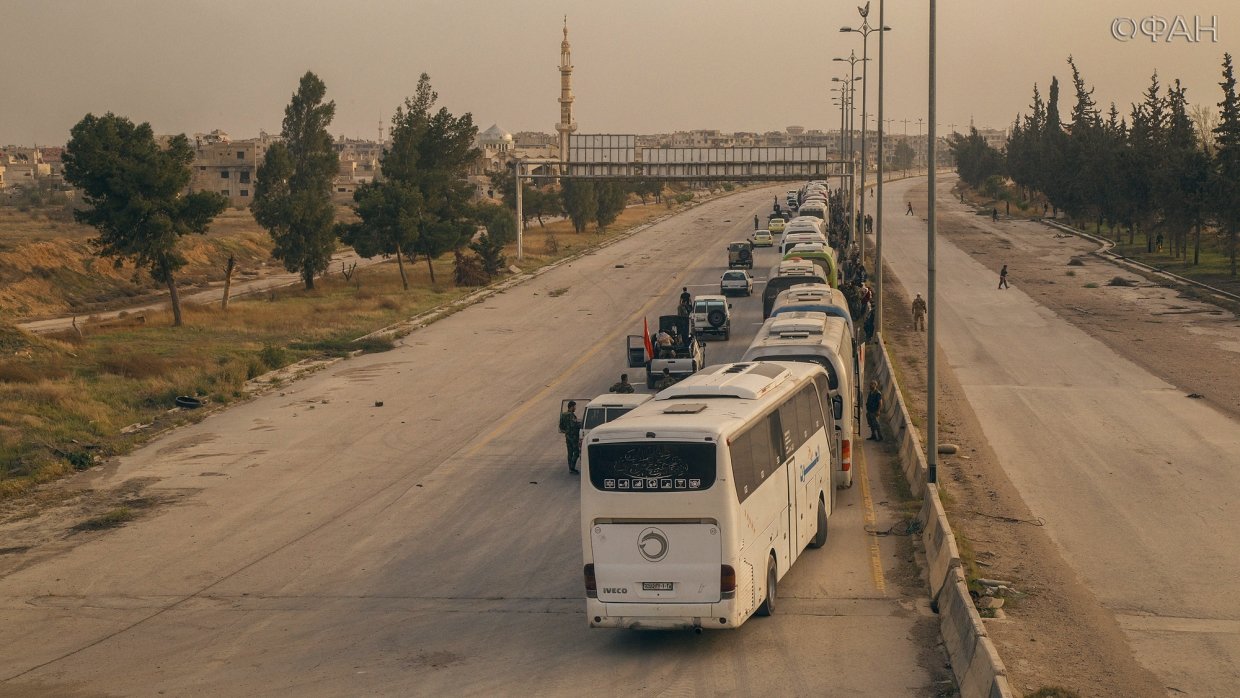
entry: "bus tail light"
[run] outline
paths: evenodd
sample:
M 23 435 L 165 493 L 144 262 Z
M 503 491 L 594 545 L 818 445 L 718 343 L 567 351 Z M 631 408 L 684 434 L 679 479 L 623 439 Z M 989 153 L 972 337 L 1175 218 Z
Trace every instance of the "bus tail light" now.
M 592 563 L 584 565 L 584 574 L 586 593 L 587 598 L 597 598 L 597 588 L 594 565 Z
M 721 597 L 726 599 L 730 598 L 734 598 L 737 584 L 735 570 L 730 565 L 721 565 Z
M 851 441 L 847 439 L 842 441 L 841 450 L 841 468 L 843 472 L 849 472 L 851 469 Z

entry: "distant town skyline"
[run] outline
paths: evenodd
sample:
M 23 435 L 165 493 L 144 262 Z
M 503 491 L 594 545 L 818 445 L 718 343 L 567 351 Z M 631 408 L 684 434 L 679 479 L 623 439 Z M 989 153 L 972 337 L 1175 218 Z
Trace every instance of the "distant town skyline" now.
M 854 3 L 809 6 L 783 0 L 768 2 L 659 3 L 649 0 L 615 3 L 533 0 L 521 3 L 376 0 L 348 4 L 290 0 L 205 2 L 6 0 L 0 7 L 9 58 L 0 103 L 0 143 L 58 145 L 83 114 L 112 112 L 150 123 L 158 133 L 225 131 L 238 138 L 279 132 L 284 108 L 301 74 L 311 69 L 323 78 L 338 109 L 331 133 L 374 140 L 423 71 L 429 73 L 442 105 L 455 113 L 471 112 L 480 130 L 494 123 L 508 131 L 553 132 L 558 116 L 558 60 L 563 16 L 567 14 L 573 61 L 574 115 L 581 133 L 665 133 L 703 129 L 765 133 L 794 125 L 825 131 L 839 129 L 838 110 L 829 103 L 831 79 L 848 67 L 830 58 L 862 53 L 862 37 L 838 29 L 861 23 Z M 1059 0 L 1030 4 L 963 1 L 939 4 L 939 133 L 965 129 L 971 120 L 980 127 L 1005 128 L 1027 107 L 1034 82 L 1045 92 L 1053 74 L 1063 85 L 1060 108 L 1066 115 L 1072 98 L 1067 56 L 1073 54 L 1103 111 L 1114 100 L 1124 116 L 1157 70 L 1164 85 L 1179 77 L 1192 103 L 1215 106 L 1223 52 L 1237 48 L 1240 13 L 1217 0 L 1182 9 L 1190 36 L 1130 37 L 1127 21 L 1170 14 L 1155 2 L 1071 3 Z M 926 106 L 927 7 L 887 2 L 886 115 L 890 132 L 916 134 Z M 873 118 L 877 70 L 870 70 L 870 111 Z M 869 36 L 869 56 L 877 58 L 878 33 Z M 878 26 L 877 1 L 868 18 Z

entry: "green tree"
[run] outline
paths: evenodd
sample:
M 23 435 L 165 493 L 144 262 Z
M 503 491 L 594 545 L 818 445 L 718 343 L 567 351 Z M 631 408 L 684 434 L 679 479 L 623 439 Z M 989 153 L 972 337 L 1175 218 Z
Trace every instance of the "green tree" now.
M 469 244 L 469 248 L 476 253 L 488 277 L 492 278 L 502 273 L 506 265 L 506 259 L 503 253 L 504 243 L 488 231 L 480 234 L 475 241 Z
M 618 182 L 601 182 L 595 186 L 595 190 L 597 199 L 595 215 L 595 219 L 600 231 L 604 230 L 616 220 L 624 209 L 627 201 L 628 190 L 626 186 Z
M 1125 218 L 1129 233 L 1129 244 L 1133 242 L 1137 229 L 1144 233 L 1147 244 L 1147 251 L 1153 252 L 1154 242 L 1152 231 L 1155 224 L 1157 209 L 1155 200 L 1157 191 L 1162 187 L 1160 181 L 1163 176 L 1162 164 L 1165 160 L 1166 144 L 1166 105 L 1162 95 L 1157 73 L 1155 72 L 1140 104 L 1134 104 L 1131 111 L 1128 138 L 1129 147 L 1125 152 L 1121 167 L 1125 182 L 1127 209 Z
M 1237 253 L 1240 246 L 1240 100 L 1237 96 L 1233 62 L 1231 53 L 1225 53 L 1223 64 L 1223 81 L 1219 84 L 1223 91 L 1218 124 L 1214 130 L 1216 143 L 1215 156 L 1211 173 L 1212 207 L 1220 228 L 1221 239 L 1230 258 L 1230 273 L 1234 278 L 1237 274 Z
M 484 213 L 488 236 L 502 246 L 515 241 L 517 232 L 515 216 L 509 209 L 502 207 L 489 208 L 489 213 Z
M 656 204 L 661 202 L 663 187 L 663 182 L 656 180 L 642 180 L 635 183 L 633 191 L 641 200 L 643 204 L 647 204 L 648 198 L 653 197 Z
M 1189 231 L 1197 230 L 1193 263 L 1199 262 L 1200 246 L 1200 231 L 1208 201 L 1209 177 L 1209 161 L 1201 147 L 1190 115 L 1186 95 L 1187 90 L 1177 80 L 1167 89 L 1168 123 L 1166 142 L 1166 159 L 1163 166 L 1165 172 L 1158 198 L 1166 227 L 1171 233 L 1172 250 L 1175 256 L 1187 260 L 1188 252 L 1187 248 Z
M 1004 159 L 1003 154 L 987 144 L 976 128 L 970 128 L 969 135 L 952 134 L 948 140 L 948 144 L 955 158 L 958 172 L 963 180 L 975 188 L 980 187 L 990 178 L 1003 174 Z
M 1071 113 L 1071 120 L 1064 146 L 1061 178 L 1063 185 L 1060 189 L 1062 200 L 1060 205 L 1070 216 L 1079 220 L 1095 220 L 1097 232 L 1101 230 L 1102 189 L 1104 156 L 1103 151 L 1105 143 L 1102 121 L 1093 96 L 1093 89 L 1087 87 L 1073 58 L 1069 56 L 1068 61 L 1072 74 L 1072 79 L 1076 100 Z
M 75 220 L 94 227 L 99 235 L 90 241 L 100 256 L 113 258 L 118 266 L 127 260 L 147 269 L 155 280 L 165 284 L 169 290 L 175 326 L 182 326 L 182 313 L 174 276 L 187 262 L 176 246 L 181 237 L 190 233 L 205 233 L 214 217 L 228 206 L 227 198 L 215 192 L 184 193 L 190 181 L 194 154 L 185 135 L 177 135 L 161 150 L 148 123 L 136 125 L 127 118 L 108 113 L 101 117 L 88 114 L 74 126 L 63 156 L 65 181 L 82 190 L 85 208 L 73 211 Z
M 381 159 L 382 180 L 359 187 L 354 197 L 359 223 L 339 229 L 344 241 L 363 240 L 363 247 L 358 253 L 368 257 L 378 254 L 396 255 L 399 264 L 402 254 L 412 259 L 425 256 L 431 280 L 435 282 L 434 259 L 446 252 L 459 249 L 469 242 L 476 228 L 477 208 L 471 205 L 472 187 L 466 179 L 468 167 L 477 157 L 478 152 L 472 145 L 478 131 L 469 112 L 457 118 L 444 108 L 433 111 L 438 96 L 431 87 L 429 75 L 422 73 L 414 96 L 406 98 L 393 117 L 391 133 L 392 143 Z M 402 280 L 408 285 L 402 266 Z
M 915 157 L 915 150 L 904 140 L 899 140 L 896 145 L 893 157 L 893 167 L 902 170 L 907 170 L 911 167 Z
M 573 224 L 576 233 L 583 233 L 589 222 L 596 218 L 597 200 L 593 183 L 588 180 L 562 179 L 561 184 L 561 197 L 565 213 Z
M 1046 103 L 1045 121 L 1038 140 L 1038 152 L 1036 158 L 1038 169 L 1036 177 L 1039 183 L 1039 187 L 1049 200 L 1057 213 L 1065 201 L 1065 152 L 1067 148 L 1067 137 L 1064 132 L 1058 106 L 1059 98 L 1059 85 L 1057 77 L 1052 77 Z
M 381 255 L 396 258 L 404 290 L 409 290 L 408 278 L 403 265 L 403 257 L 410 254 L 419 233 L 418 226 L 424 210 L 421 192 L 415 187 L 402 182 L 388 181 L 364 183 L 354 193 L 354 210 L 359 222 L 337 226 L 338 236 L 362 257 L 369 258 Z
M 314 289 L 314 277 L 326 270 L 335 247 L 334 209 L 331 199 L 331 185 L 339 166 L 328 127 L 334 116 L 335 102 L 323 102 L 326 92 L 325 84 L 312 72 L 306 72 L 285 111 L 281 141 L 270 146 L 258 170 L 252 211 L 256 221 L 268 230 L 275 243 L 272 255 L 283 262 L 285 269 L 300 274 L 307 290 Z

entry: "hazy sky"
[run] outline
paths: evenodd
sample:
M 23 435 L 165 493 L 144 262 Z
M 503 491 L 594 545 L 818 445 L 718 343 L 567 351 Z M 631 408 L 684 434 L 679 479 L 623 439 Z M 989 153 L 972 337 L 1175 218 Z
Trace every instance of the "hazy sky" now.
M 332 133 L 373 138 L 423 72 L 429 73 L 442 105 L 457 113 L 471 111 L 478 126 L 551 132 L 558 118 L 560 17 L 568 15 L 574 65 L 575 116 L 581 133 L 649 133 L 702 128 L 767 132 L 790 125 L 829 129 L 838 127 L 839 111 L 828 103 L 830 80 L 848 66 L 830 59 L 862 48 L 860 35 L 838 33 L 842 24 L 859 24 L 856 3 L 767 0 L 163 0 L 0 0 L 0 22 L 5 38 L 0 73 L 0 143 L 64 143 L 69 128 L 87 112 L 113 112 L 151 123 L 158 133 L 224 130 L 236 138 L 280 130 L 283 109 L 304 70 L 314 70 L 338 105 Z M 1156 68 L 1163 79 L 1181 78 L 1192 103 L 1218 103 L 1221 54 L 1240 50 L 1240 3 L 1211 0 L 1172 3 L 1137 0 L 944 0 L 939 3 L 939 124 L 1006 126 L 1029 102 L 1033 82 L 1045 89 L 1052 74 L 1069 83 L 1067 56 L 1073 53 L 1103 108 L 1114 99 L 1125 114 Z M 928 2 L 887 0 L 886 111 L 895 132 L 917 133 L 916 118 L 926 116 Z M 1111 36 L 1114 20 L 1172 13 L 1184 14 L 1191 32 L 1197 15 L 1208 25 L 1217 14 L 1217 40 L 1119 41 Z M 877 56 L 878 33 L 870 35 L 870 56 Z M 1060 109 L 1071 109 L 1069 84 Z M 876 60 L 870 81 L 877 87 Z M 870 21 L 877 26 L 877 0 Z

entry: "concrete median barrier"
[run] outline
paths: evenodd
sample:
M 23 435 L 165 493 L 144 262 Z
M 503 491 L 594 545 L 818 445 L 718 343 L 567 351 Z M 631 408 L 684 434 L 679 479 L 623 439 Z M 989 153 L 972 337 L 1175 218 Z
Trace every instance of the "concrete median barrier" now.
M 956 541 L 940 499 L 937 485 L 927 482 L 927 461 L 921 437 L 911 418 L 902 396 L 885 345 L 878 339 L 866 353 L 866 387 L 873 380 L 878 380 L 884 397 L 883 421 L 889 436 L 895 439 L 902 470 L 914 495 L 923 499 L 919 519 L 923 525 L 922 537 L 927 561 L 930 598 L 940 617 L 940 632 L 961 695 L 965 698 L 1008 698 L 1013 695 L 1006 679 L 1006 671 L 968 591 Z
M 928 484 L 921 511 L 921 519 L 923 523 L 923 540 L 927 562 L 931 601 L 941 608 L 942 604 L 938 603 L 941 591 L 951 578 L 953 570 L 961 567 L 960 555 L 944 510 L 938 496 L 937 484 Z

